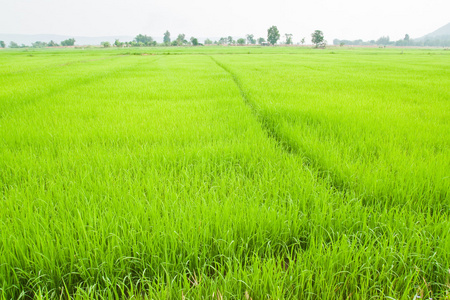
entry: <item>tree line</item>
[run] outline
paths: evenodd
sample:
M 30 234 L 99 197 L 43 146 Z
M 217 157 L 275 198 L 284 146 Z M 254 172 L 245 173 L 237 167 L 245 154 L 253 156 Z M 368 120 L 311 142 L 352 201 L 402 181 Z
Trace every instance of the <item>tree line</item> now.
M 271 26 L 267 31 L 267 40 L 260 36 L 257 40 L 253 34 L 247 34 L 245 38 L 238 38 L 236 41 L 232 36 L 222 37 L 217 40 L 213 41 L 209 38 L 205 39 L 204 43 L 200 43 L 196 37 L 191 37 L 188 41 L 185 34 L 178 34 L 177 38 L 172 40 L 171 33 L 167 30 L 163 36 L 163 43 L 159 44 L 150 36 L 139 34 L 133 41 L 127 42 L 121 42 L 117 39 L 113 45 L 108 42 L 104 42 L 101 44 L 105 47 L 115 46 L 120 47 L 158 46 L 185 46 L 189 45 L 193 46 L 212 45 L 257 45 L 255 44 L 264 45 L 273 45 L 277 44 L 281 37 L 278 28 L 275 26 Z M 322 31 L 316 30 L 312 35 L 312 43 L 316 45 L 316 47 L 324 46 L 326 42 Z M 293 44 L 293 34 L 286 33 L 283 43 L 288 45 Z M 301 44 L 305 44 L 305 38 L 302 37 Z
M 208 38 L 204 40 L 204 43 L 200 43 L 198 39 L 194 37 L 187 38 L 185 34 L 180 34 L 174 39 L 171 38 L 171 34 L 168 30 L 163 34 L 163 43 L 158 43 L 150 36 L 139 34 L 132 41 L 122 42 L 116 39 L 113 44 L 107 41 L 100 43 L 104 47 L 126 47 L 183 46 L 221 45 L 274 45 L 280 42 L 286 45 L 293 45 L 293 34 L 285 33 L 282 41 L 281 34 L 276 26 L 271 26 L 267 31 L 267 38 L 261 37 L 257 38 L 252 34 L 247 34 L 245 38 L 239 38 L 236 40 L 231 36 L 223 37 L 214 41 Z M 420 40 L 412 40 L 407 33 L 404 38 L 396 41 L 391 41 L 389 36 L 383 36 L 376 40 L 364 41 L 360 39 L 356 40 L 346 40 L 334 39 L 332 44 L 341 46 L 348 45 L 375 46 L 373 45 L 384 46 L 450 46 L 450 37 L 447 39 L 437 39 L 439 38 Z M 39 41 L 32 43 L 31 47 L 38 48 L 64 46 L 74 46 L 76 40 L 72 38 L 63 41 L 59 44 L 53 41 L 47 43 Z M 324 48 L 327 44 L 323 32 L 319 30 L 315 30 L 311 35 L 311 42 L 318 48 Z M 29 46 L 23 44 L 19 45 L 11 40 L 8 48 L 24 48 Z M 305 44 L 307 37 L 303 37 L 298 44 Z M 0 48 L 6 48 L 5 41 L 0 41 Z
M 31 47 L 38 48 L 50 47 L 65 46 L 74 46 L 75 42 L 75 41 L 74 37 L 69 39 L 64 40 L 59 44 L 57 43 L 52 40 L 48 43 L 40 41 L 35 41 L 37 42 L 32 43 Z M 20 45 L 13 41 L 11 41 L 9 45 L 9 48 L 26 48 L 30 47 L 24 44 Z M 0 41 L 0 47 L 5 49 L 6 45 L 4 41 Z
M 150 36 L 139 34 L 131 41 L 125 42 L 121 42 L 117 38 L 113 44 L 108 41 L 101 42 L 102 47 L 121 47 L 164 46 L 190 46 L 215 45 L 270 45 L 276 45 L 280 40 L 281 36 L 277 27 L 272 25 L 267 31 L 267 40 L 260 36 L 257 40 L 253 34 L 247 34 L 245 38 L 238 38 L 236 41 L 232 36 L 222 37 L 217 40 L 213 41 L 209 38 L 205 39 L 204 43 L 200 43 L 198 39 L 194 37 L 187 39 L 185 34 L 180 34 L 174 39 L 171 38 L 171 33 L 167 30 L 163 36 L 163 43 L 158 43 Z M 74 46 L 75 42 L 74 37 L 63 41 L 59 44 L 53 41 L 48 42 L 37 41 L 32 43 L 31 47 L 36 48 L 67 46 Z M 322 31 L 316 30 L 312 35 L 312 43 L 316 45 L 316 47 L 324 47 L 326 44 Z M 283 44 L 289 45 L 293 45 L 293 34 L 285 33 Z M 11 41 L 8 48 L 24 48 L 29 46 L 23 44 L 19 45 L 13 41 Z M 5 48 L 6 46 L 4 42 L 0 40 L 0 47 Z M 301 44 L 305 44 L 305 38 L 301 38 Z

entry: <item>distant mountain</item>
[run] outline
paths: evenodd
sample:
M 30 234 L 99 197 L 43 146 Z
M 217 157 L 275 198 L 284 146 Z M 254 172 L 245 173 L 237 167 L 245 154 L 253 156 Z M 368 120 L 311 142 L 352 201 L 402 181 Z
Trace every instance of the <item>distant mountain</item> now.
M 448 23 L 440 28 L 426 35 L 416 39 L 413 40 L 417 41 L 432 40 L 438 39 L 443 40 L 450 40 L 450 23 Z

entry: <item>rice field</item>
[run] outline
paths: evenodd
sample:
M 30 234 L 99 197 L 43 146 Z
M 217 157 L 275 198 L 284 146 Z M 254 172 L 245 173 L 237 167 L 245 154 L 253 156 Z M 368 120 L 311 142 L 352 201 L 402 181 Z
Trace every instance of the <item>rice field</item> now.
M 322 50 L 291 47 L 183 47 L 175 48 L 110 49 L 0 50 L 0 299 L 399 299 L 450 299 L 450 51 L 433 49 L 367 49 L 335 48 Z

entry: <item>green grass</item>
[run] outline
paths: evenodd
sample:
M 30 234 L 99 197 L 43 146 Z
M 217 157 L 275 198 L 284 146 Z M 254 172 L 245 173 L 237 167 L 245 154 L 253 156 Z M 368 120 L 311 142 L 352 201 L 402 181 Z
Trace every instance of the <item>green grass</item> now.
M 146 299 L 312 299 L 375 298 L 412 299 L 415 295 L 436 299 L 450 297 L 450 223 L 449 219 L 450 141 L 450 52 L 442 50 L 360 49 L 317 49 L 269 47 L 201 47 L 197 48 L 172 48 L 0 51 L 0 263 L 0 299 L 90 299 L 127 298 Z

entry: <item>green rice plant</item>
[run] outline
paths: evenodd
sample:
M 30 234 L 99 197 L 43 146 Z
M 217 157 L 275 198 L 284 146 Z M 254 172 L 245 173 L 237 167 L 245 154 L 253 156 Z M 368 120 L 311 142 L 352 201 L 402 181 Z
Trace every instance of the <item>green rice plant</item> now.
M 396 56 L 394 50 L 342 50 L 332 54 L 308 49 L 207 47 L 170 49 L 164 48 L 133 49 L 138 54 L 154 51 L 153 55 L 128 55 L 127 49 L 5 51 L 0 54 L 1 75 L 0 106 L 0 294 L 3 299 L 105 299 L 118 298 L 163 299 L 280 299 L 379 298 L 410 299 L 415 296 L 448 298 L 450 238 L 447 202 L 430 191 L 444 191 L 445 181 L 432 181 L 445 172 L 447 148 L 431 151 L 431 144 L 447 146 L 446 136 L 425 136 L 446 129 L 446 88 L 438 88 L 426 79 L 441 67 L 443 76 L 434 79 L 446 84 L 445 53 L 436 51 L 431 56 L 412 50 L 407 65 L 399 63 L 408 55 Z M 377 89 L 360 88 L 363 74 L 385 74 L 372 80 L 380 87 L 400 89 L 407 79 L 381 67 L 401 65 L 413 77 L 428 69 L 415 93 L 389 104 L 389 95 L 376 105 L 371 102 Z M 406 161 L 394 164 L 391 171 L 382 167 L 398 157 L 404 157 L 418 166 L 418 177 L 398 173 L 409 169 Z M 413 99 L 423 112 L 424 131 L 407 118 L 419 112 L 410 107 Z M 346 64 L 361 75 L 356 77 L 335 75 Z M 385 110 L 388 106 L 399 109 L 406 106 L 405 116 Z M 343 79 L 343 83 L 326 85 L 327 78 Z M 304 95 L 299 83 L 316 88 Z M 377 160 L 371 158 L 375 143 L 379 154 Z M 350 95 L 364 96 L 365 102 L 359 102 Z M 436 167 L 435 173 L 425 167 L 426 162 Z M 394 180 L 390 183 L 373 184 L 377 180 Z M 369 169 L 374 179 L 358 168 Z M 404 205 L 410 195 L 415 202 Z M 405 135 L 407 139 L 396 140 L 397 135 Z M 413 98 L 418 93 L 429 99 Z M 414 156 L 401 152 L 406 147 Z M 373 123 L 381 118 L 387 124 Z
M 448 55 L 403 55 L 389 54 L 381 55 L 356 56 L 347 55 L 297 56 L 295 60 L 290 56 L 260 57 L 257 63 L 244 56 L 234 56 L 226 60 L 225 68 L 235 77 L 254 109 L 271 134 L 286 148 L 293 149 L 326 177 L 330 177 L 338 190 L 354 190 L 365 202 L 379 205 L 406 204 L 413 207 L 448 211 L 450 185 L 449 176 L 450 165 L 449 144 L 450 139 L 448 117 L 450 92 L 449 87 L 449 64 Z M 216 56 L 219 64 L 225 62 L 221 56 Z

